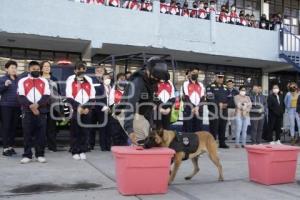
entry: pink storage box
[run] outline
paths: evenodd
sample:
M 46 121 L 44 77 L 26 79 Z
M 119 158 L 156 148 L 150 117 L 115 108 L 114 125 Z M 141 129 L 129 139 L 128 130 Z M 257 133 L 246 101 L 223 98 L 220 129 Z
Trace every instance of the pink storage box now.
M 295 181 L 296 168 L 297 164 L 297 159 L 298 153 L 300 149 L 299 147 L 290 146 L 286 145 L 247 145 L 246 148 L 248 152 L 248 158 L 249 174 L 250 180 L 256 182 L 267 185 L 290 183 Z
M 154 148 L 146 150 L 138 147 L 120 147 L 116 146 L 111 148 L 116 161 L 116 173 L 117 185 L 119 192 L 123 195 L 130 195 L 153 194 L 162 194 L 167 192 L 170 167 L 171 163 L 171 159 L 176 152 L 168 148 Z

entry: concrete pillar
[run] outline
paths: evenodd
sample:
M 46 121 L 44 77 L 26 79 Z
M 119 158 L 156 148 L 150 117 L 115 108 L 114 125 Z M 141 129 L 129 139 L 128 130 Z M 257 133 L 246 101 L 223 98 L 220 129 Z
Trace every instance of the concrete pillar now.
M 153 3 L 153 13 L 155 16 L 156 24 L 155 22 L 154 32 L 156 39 L 153 45 L 154 47 L 161 48 L 162 44 L 162 39 L 160 35 L 160 14 L 161 16 L 160 9 L 160 2 L 159 0 L 155 0 Z
M 216 30 L 215 32 L 216 20 L 216 14 L 215 12 L 211 12 L 210 15 L 210 37 L 212 44 L 215 44 Z
M 262 78 L 262 85 L 263 93 L 264 95 L 268 95 L 269 93 L 269 77 L 268 73 L 263 73 Z

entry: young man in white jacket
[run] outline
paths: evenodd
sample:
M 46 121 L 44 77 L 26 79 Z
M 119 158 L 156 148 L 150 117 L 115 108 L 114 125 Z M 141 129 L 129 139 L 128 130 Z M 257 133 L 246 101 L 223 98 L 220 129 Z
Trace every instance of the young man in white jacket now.
M 89 128 L 85 126 L 90 124 L 90 111 L 93 103 L 95 99 L 95 89 L 92 82 L 91 78 L 84 74 L 86 71 L 86 67 L 84 63 L 79 62 L 75 64 L 75 71 L 74 69 L 75 74 L 69 77 L 66 82 L 66 93 L 67 101 L 71 106 L 72 110 L 71 127 L 71 152 L 75 160 L 85 160 L 86 156 L 85 154 L 88 150 L 88 145 L 87 140 L 89 132 Z

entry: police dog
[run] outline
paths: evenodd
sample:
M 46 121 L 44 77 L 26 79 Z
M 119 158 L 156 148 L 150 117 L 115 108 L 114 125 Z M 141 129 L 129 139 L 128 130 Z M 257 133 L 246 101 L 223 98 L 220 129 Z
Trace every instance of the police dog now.
M 199 137 L 199 142 L 197 150 L 195 153 L 189 154 L 188 159 L 191 159 L 194 167 L 193 172 L 189 176 L 185 177 L 186 181 L 191 179 L 199 172 L 198 157 L 208 151 L 209 157 L 216 166 L 218 170 L 219 174 L 219 181 L 224 181 L 223 174 L 222 165 L 221 165 L 217 151 L 217 144 L 213 136 L 208 132 L 204 131 L 200 131 L 195 133 Z M 144 146 L 145 148 L 160 147 L 170 147 L 171 142 L 176 138 L 176 132 L 172 131 L 160 129 L 160 130 L 153 130 L 145 140 Z M 180 166 L 182 162 L 185 157 L 185 152 L 181 151 L 176 153 L 173 159 L 174 164 L 172 169 L 170 173 L 169 183 L 170 185 L 173 181 Z

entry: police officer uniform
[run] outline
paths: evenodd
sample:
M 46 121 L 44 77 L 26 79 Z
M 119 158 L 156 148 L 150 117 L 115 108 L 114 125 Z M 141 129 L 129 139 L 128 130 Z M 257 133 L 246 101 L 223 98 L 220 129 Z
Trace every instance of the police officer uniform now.
M 222 148 L 229 148 L 225 143 L 225 133 L 227 121 L 227 112 L 228 98 L 227 89 L 226 85 L 221 84 L 221 85 L 216 83 L 215 81 L 206 88 L 207 94 L 207 100 L 210 104 L 208 106 L 209 111 L 209 115 L 210 121 L 209 119 L 210 130 L 214 137 L 219 139 L 219 147 Z M 224 74 L 219 72 L 215 75 L 219 76 L 224 76 Z M 222 103 L 223 107 L 221 109 L 221 105 Z

